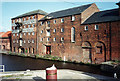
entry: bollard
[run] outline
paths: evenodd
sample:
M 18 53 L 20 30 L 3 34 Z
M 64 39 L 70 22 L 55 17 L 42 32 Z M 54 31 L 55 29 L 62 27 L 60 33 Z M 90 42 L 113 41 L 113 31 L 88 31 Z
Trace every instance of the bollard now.
M 46 81 L 57 81 L 57 70 L 55 66 L 54 67 L 54 63 L 53 66 L 49 68 L 46 68 Z

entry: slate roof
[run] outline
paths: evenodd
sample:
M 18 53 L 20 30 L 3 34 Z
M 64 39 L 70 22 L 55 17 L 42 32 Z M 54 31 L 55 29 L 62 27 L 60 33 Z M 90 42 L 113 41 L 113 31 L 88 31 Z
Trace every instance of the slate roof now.
M 119 11 L 118 9 L 110 9 L 112 10 L 108 10 L 97 12 L 95 13 L 91 16 L 84 22 L 81 24 L 86 24 L 99 23 L 104 22 L 115 21 L 119 21 L 120 20 Z
M 11 31 L 6 31 L 8 32 L 3 32 L 2 36 L 1 34 L 0 37 L 0 38 L 9 37 L 11 36 Z
M 40 10 L 35 10 L 30 12 L 29 12 L 18 16 L 11 19 L 13 19 L 18 18 L 26 16 L 37 14 L 46 15 L 48 14 L 44 11 Z
M 88 4 L 86 5 L 81 6 L 77 7 L 71 8 L 68 9 L 55 12 L 53 12 L 45 16 L 44 18 L 40 19 L 40 21 L 43 20 L 47 19 L 45 18 L 47 17 L 51 17 L 52 19 L 62 17 L 73 15 L 82 13 L 82 12 L 92 5 L 93 4 Z

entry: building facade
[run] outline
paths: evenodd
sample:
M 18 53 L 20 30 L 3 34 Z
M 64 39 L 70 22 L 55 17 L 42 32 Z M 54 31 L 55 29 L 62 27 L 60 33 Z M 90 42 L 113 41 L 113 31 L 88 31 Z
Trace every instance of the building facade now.
M 35 54 L 37 53 L 37 45 L 38 47 L 37 42 L 37 31 L 38 33 L 37 29 L 39 28 L 37 26 L 38 22 L 37 24 L 38 20 L 39 20 L 47 14 L 47 13 L 41 10 L 34 10 L 36 11 L 29 12 L 21 15 L 14 18 L 12 18 L 12 40 L 11 38 L 12 42 L 12 52 L 20 53 L 24 53 Z
M 39 29 L 38 40 L 38 52 L 41 56 L 42 55 L 50 54 L 54 56 L 58 56 L 65 60 L 81 62 L 81 61 L 87 63 L 99 63 L 110 60 L 120 60 L 120 50 L 119 52 L 120 45 L 119 40 L 120 42 L 120 35 L 119 37 L 120 31 L 120 19 L 119 12 L 120 9 L 115 9 L 103 11 L 99 11 L 99 10 L 95 4 L 94 3 L 92 4 L 84 5 L 82 6 L 64 10 L 51 13 L 47 15 L 38 22 Z M 120 4 L 118 3 L 117 3 L 118 5 Z
M 0 32 L 0 50 L 5 51 L 11 51 L 11 31 L 6 31 L 8 32 Z

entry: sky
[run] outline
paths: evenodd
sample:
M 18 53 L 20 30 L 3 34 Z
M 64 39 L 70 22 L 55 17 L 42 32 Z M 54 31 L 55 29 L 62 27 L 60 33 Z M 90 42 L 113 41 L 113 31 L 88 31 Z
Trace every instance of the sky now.
M 57 11 L 66 9 L 74 7 L 78 7 L 79 6 L 88 4 L 93 3 L 93 2 L 74 2 L 70 1 L 70 2 L 63 0 L 57 2 L 51 1 L 52 2 L 48 1 L 43 2 L 43 0 L 41 2 L 37 1 L 39 2 L 35 1 L 34 3 L 34 0 L 33 0 L 29 2 L 28 1 L 26 2 L 22 2 L 8 1 L 4 1 L 0 2 L 0 7 L 1 11 L 0 16 L 1 14 L 0 20 L 1 24 L 0 22 L 0 32 L 12 31 L 11 30 L 11 18 L 15 17 L 22 14 L 35 10 L 40 9 L 48 13 L 54 12 Z M 118 6 L 116 4 L 117 0 L 116 2 L 112 1 L 110 2 L 94 2 L 97 5 L 100 10 L 101 11 L 111 9 L 118 8 Z

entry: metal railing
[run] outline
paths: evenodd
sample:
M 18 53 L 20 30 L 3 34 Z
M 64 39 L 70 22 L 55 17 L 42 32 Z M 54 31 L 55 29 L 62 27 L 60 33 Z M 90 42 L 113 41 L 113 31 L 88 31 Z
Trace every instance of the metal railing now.
M 0 72 L 4 72 L 5 70 L 5 66 L 4 65 L 0 65 Z

